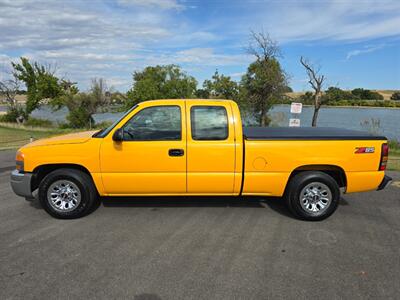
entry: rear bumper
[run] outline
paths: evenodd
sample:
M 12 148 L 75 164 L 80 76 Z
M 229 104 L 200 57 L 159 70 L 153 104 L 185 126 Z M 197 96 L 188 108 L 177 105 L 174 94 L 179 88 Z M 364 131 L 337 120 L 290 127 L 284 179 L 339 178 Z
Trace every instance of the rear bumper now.
M 30 198 L 32 197 L 31 186 L 32 173 L 21 173 L 17 170 L 13 170 L 11 174 L 11 186 L 15 194 L 19 196 Z
M 382 181 L 378 187 L 377 189 L 378 191 L 384 189 L 392 179 L 392 178 L 386 175 L 385 175 Z

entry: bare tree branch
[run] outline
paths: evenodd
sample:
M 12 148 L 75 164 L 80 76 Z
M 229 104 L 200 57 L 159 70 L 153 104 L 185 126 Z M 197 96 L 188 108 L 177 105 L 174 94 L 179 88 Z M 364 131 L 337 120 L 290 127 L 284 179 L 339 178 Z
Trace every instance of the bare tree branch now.
M 314 91 L 314 112 L 312 122 L 312 126 L 315 127 L 317 123 L 318 113 L 321 106 L 321 102 L 322 90 L 325 79 L 326 79 L 325 76 L 320 74 L 320 67 L 315 67 L 308 59 L 304 58 L 301 55 L 300 62 L 306 70 L 307 75 L 309 80 L 308 81 Z
M 20 85 L 20 84 L 19 80 L 14 76 L 12 76 L 11 79 L 4 80 L 0 81 L 0 94 L 3 96 L 6 103 L 13 107 L 16 105 L 16 100 L 15 98 L 18 93 Z
M 251 30 L 249 47 L 247 49 L 247 53 L 256 57 L 258 61 L 268 60 L 273 58 L 277 58 L 282 56 L 277 41 L 273 40 L 268 33 L 261 32 L 257 33 Z

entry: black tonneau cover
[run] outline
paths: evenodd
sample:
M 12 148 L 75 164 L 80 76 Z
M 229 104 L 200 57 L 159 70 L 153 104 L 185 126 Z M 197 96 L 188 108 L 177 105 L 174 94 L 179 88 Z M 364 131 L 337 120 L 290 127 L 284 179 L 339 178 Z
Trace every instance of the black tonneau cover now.
M 352 130 L 338 128 L 320 127 L 249 127 L 244 127 L 243 130 L 244 138 L 247 140 L 386 140 L 386 137 L 382 136 L 373 135 L 367 132 Z

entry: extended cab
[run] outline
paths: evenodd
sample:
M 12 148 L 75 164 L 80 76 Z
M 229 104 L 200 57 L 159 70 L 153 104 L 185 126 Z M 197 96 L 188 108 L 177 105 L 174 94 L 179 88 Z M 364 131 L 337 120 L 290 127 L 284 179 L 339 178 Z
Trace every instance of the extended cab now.
M 97 132 L 92 131 L 72 134 L 35 141 L 19 149 L 16 156 L 16 168 L 11 175 L 11 184 L 15 193 L 29 199 L 37 188 L 39 200 L 48 213 L 57 218 L 74 218 L 84 216 L 93 210 L 99 202 L 99 196 L 158 196 L 162 195 L 185 196 L 189 195 L 230 196 L 283 196 L 289 208 L 297 217 L 309 220 L 321 220 L 332 214 L 337 207 L 340 197 L 340 188 L 347 193 L 383 189 L 390 180 L 384 173 L 388 156 L 388 145 L 385 137 L 371 135 L 363 132 L 328 128 L 261 128 L 255 127 L 243 128 L 237 103 L 227 100 L 159 100 L 143 102 L 135 106 L 108 128 Z

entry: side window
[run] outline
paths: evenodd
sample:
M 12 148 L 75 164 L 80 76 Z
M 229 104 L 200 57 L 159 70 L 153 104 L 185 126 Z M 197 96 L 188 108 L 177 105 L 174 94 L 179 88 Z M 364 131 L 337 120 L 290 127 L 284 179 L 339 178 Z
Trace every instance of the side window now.
M 228 138 L 228 121 L 227 112 L 225 107 L 219 106 L 193 106 L 191 109 L 191 135 L 194 140 L 224 140 Z
M 177 140 L 181 140 L 181 114 L 180 107 L 176 106 L 157 106 L 145 108 L 132 117 L 123 127 L 124 140 L 129 141 L 156 141 Z

